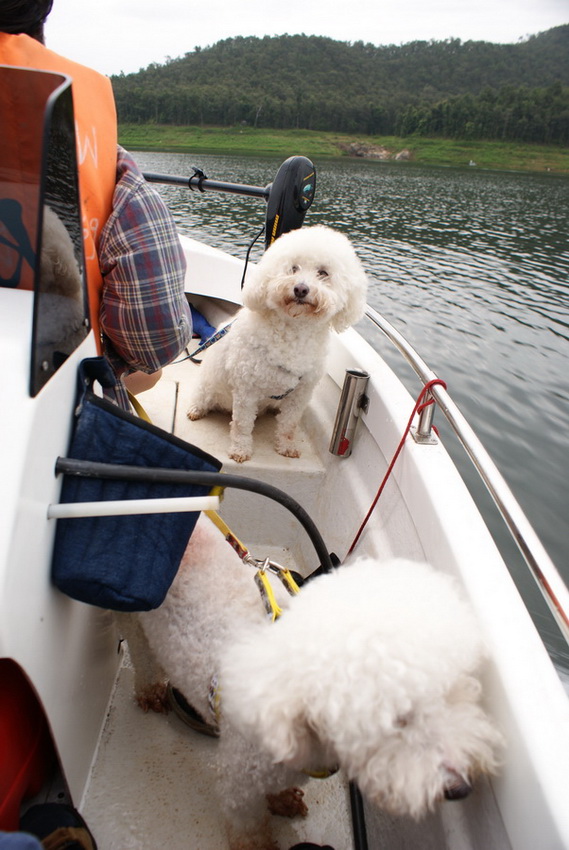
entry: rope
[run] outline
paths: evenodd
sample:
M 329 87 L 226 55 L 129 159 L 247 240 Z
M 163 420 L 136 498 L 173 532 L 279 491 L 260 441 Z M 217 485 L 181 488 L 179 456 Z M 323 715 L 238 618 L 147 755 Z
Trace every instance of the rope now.
M 428 406 L 434 403 L 434 399 L 432 397 L 424 401 L 424 399 L 428 394 L 433 386 L 439 385 L 446 389 L 446 383 L 439 379 L 434 379 L 425 384 L 418 397 L 400 442 L 389 465 L 387 470 L 374 499 L 347 553 L 347 557 L 352 553 L 358 542 L 373 512 L 389 478 L 410 431 L 413 420 L 416 414 L 421 412 Z

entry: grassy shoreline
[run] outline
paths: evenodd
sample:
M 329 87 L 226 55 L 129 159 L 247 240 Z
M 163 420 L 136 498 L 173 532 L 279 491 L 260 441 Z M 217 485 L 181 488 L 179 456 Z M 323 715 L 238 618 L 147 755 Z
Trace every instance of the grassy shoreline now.
M 416 137 L 376 137 L 304 130 L 275 130 L 246 127 L 215 127 L 123 124 L 119 126 L 119 142 L 130 150 L 288 157 L 293 154 L 302 154 L 314 158 L 347 156 L 342 146 L 347 147 L 354 142 L 369 148 L 386 148 L 391 160 L 402 150 L 409 151 L 409 161 L 419 164 L 441 166 L 467 166 L 471 161 L 481 168 L 516 171 L 546 172 L 561 175 L 569 175 L 569 148 L 508 142 L 482 141 L 465 141 Z

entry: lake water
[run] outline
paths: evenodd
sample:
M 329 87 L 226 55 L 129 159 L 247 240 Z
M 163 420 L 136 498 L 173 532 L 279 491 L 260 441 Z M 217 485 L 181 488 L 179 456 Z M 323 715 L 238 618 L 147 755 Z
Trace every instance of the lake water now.
M 471 167 L 448 169 L 344 159 L 317 161 L 317 191 L 306 224 L 324 223 L 348 233 L 367 269 L 371 283 L 368 301 L 406 336 L 447 387 L 501 471 L 564 578 L 569 584 L 569 246 L 569 179 L 543 174 L 490 172 Z M 263 201 L 160 186 L 182 231 L 241 256 L 264 221 Z M 213 179 L 264 186 L 272 181 L 280 160 L 197 155 L 136 153 L 142 170 L 189 176 L 195 165 Z M 569 672 L 569 656 L 541 600 L 489 499 L 478 485 L 470 463 L 453 443 L 447 441 L 449 450 L 462 471 L 510 562 L 521 590 L 557 663 Z M 379 333 L 364 331 L 417 397 L 419 383 Z M 440 415 L 435 420 L 445 435 Z

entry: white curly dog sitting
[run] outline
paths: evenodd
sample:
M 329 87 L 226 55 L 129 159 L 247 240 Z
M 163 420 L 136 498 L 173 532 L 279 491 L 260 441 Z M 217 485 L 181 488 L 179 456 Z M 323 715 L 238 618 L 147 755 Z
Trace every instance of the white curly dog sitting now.
M 243 306 L 228 333 L 212 346 L 205 355 L 196 389 L 192 394 L 187 414 L 191 420 L 200 419 L 212 410 L 232 411 L 230 457 L 241 463 L 252 456 L 252 432 L 257 416 L 269 409 L 278 410 L 275 444 L 276 451 L 284 456 L 297 457 L 301 454 L 294 434 L 313 390 L 323 373 L 330 329 L 341 332 L 363 317 L 365 307 L 367 280 L 362 266 L 346 236 L 322 225 L 287 232 L 269 247 L 245 284 L 243 291 Z
M 495 770 L 501 738 L 479 704 L 481 688 L 474 674 L 484 652 L 475 618 L 457 591 L 453 580 L 428 566 L 400 559 L 381 563 L 364 558 L 307 582 L 275 623 L 269 621 L 251 573 L 209 521 L 202 516 L 196 526 L 178 574 L 164 604 L 153 612 L 127 616 L 140 633 L 130 646 L 136 673 L 136 692 L 142 707 L 161 708 L 166 677 L 210 723 L 219 723 L 218 764 L 219 804 L 226 820 L 230 847 L 234 850 L 274 850 L 277 846 L 271 835 L 267 794 L 274 814 L 307 814 L 299 786 L 308 780 L 305 772 L 338 765 L 372 802 L 393 813 L 420 817 L 441 799 L 466 797 L 477 774 Z M 220 713 L 212 713 L 212 682 L 220 699 Z M 153 655 L 151 659 L 140 649 L 145 642 Z

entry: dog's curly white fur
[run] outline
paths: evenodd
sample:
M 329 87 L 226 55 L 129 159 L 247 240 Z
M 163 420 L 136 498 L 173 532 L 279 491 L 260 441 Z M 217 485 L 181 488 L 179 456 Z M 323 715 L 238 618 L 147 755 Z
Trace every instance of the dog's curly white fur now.
M 219 675 L 222 714 L 218 758 L 220 805 L 226 817 L 231 848 L 258 850 L 273 848 L 265 797 L 306 781 L 304 770 L 339 764 L 373 803 L 394 813 L 420 817 L 444 797 L 464 797 L 478 772 L 493 772 L 502 740 L 480 705 L 480 685 L 474 674 L 484 652 L 476 620 L 451 579 L 427 566 L 400 559 L 383 563 L 363 559 L 308 582 L 275 624 L 268 621 L 251 574 L 208 520 L 201 519 L 196 527 L 179 572 L 161 608 L 135 616 L 158 666 L 148 667 L 136 641 L 131 648 L 138 677 L 136 688 L 144 703 L 161 670 L 203 716 L 211 719 L 208 696 L 213 674 Z
M 366 274 L 347 237 L 322 225 L 293 231 L 283 235 L 270 246 L 248 279 L 243 290 L 243 306 L 228 333 L 205 352 L 201 372 L 187 412 L 190 419 L 199 419 L 212 410 L 232 411 L 230 457 L 242 463 L 252 456 L 252 432 L 257 415 L 269 409 L 278 409 L 275 448 L 281 455 L 298 458 L 300 451 L 295 436 L 297 426 L 316 384 L 323 374 L 329 330 L 343 331 L 363 317 L 367 288 Z

